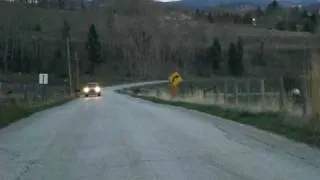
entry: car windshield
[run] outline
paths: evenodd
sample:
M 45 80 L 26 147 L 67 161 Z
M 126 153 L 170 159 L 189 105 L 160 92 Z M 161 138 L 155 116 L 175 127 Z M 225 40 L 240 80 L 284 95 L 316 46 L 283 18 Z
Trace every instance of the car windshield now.
M 88 87 L 94 87 L 98 86 L 98 83 L 88 83 Z

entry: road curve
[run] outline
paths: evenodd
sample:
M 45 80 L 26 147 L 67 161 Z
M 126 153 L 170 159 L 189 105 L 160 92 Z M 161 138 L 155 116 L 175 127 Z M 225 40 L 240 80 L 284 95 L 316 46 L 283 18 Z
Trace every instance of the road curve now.
M 104 89 L 103 97 L 97 98 L 78 99 L 61 106 L 40 112 L 0 130 L 0 180 L 139 180 L 297 180 L 319 180 L 320 174 L 320 151 L 299 143 L 293 142 L 284 138 L 243 125 L 202 113 L 171 106 L 157 104 L 114 93 L 114 87 Z

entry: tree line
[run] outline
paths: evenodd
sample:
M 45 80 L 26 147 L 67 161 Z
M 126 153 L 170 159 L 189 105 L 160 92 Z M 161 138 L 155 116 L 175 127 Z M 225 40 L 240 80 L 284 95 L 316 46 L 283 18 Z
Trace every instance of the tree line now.
M 67 43 L 67 38 L 70 38 L 70 27 L 67 21 L 65 21 L 61 28 L 61 39 L 50 38 L 46 36 L 39 36 L 39 32 L 15 30 L 14 28 L 4 28 L 0 29 L 0 71 L 5 72 L 37 73 L 44 72 L 52 73 L 57 76 L 63 77 L 67 77 L 67 59 L 66 55 L 68 50 L 70 53 L 70 58 L 73 63 L 74 56 L 74 52 L 82 50 L 80 49 L 85 49 L 88 55 L 87 59 L 83 58 L 83 60 L 88 62 L 89 66 L 83 70 L 89 74 L 94 74 L 96 66 L 98 66 L 103 62 L 103 58 L 101 55 L 101 44 L 94 23 L 89 27 L 87 35 L 87 41 L 84 43 L 76 43 L 71 41 Z
M 57 9 L 68 10 L 77 10 L 75 9 L 84 10 L 89 9 L 95 7 L 96 5 L 93 1 L 89 2 L 84 0 L 76 1 L 58 0 L 22 0 L 20 1 L 15 1 L 12 3 L 19 4 L 23 4 L 29 7 L 33 7 L 48 8 L 53 9 L 53 8 Z
M 245 73 L 243 62 L 243 46 L 242 39 L 239 37 L 237 42 L 231 42 L 227 50 L 223 50 L 218 37 L 215 38 L 210 46 L 202 49 L 195 50 L 194 58 L 190 57 L 191 63 L 183 58 L 184 46 L 173 47 L 165 43 L 160 46 L 160 62 L 156 62 L 155 56 L 158 52 L 152 52 L 155 46 L 152 42 L 153 36 L 145 30 L 140 31 L 130 32 L 133 37 L 133 49 L 124 44 L 115 42 L 104 44 L 100 43 L 100 38 L 93 23 L 89 28 L 86 42 L 82 43 L 76 43 L 71 41 L 68 48 L 67 39 L 71 37 L 70 32 L 71 28 L 66 20 L 64 22 L 61 28 L 61 39 L 51 42 L 44 38 L 33 36 L 28 36 L 20 32 L 8 31 L 2 31 L 0 38 L 1 43 L 0 48 L 1 55 L 0 70 L 4 72 L 12 72 L 33 73 L 48 72 L 60 77 L 66 78 L 68 73 L 67 66 L 68 57 L 71 59 L 72 65 L 75 69 L 74 52 L 78 51 L 80 54 L 81 48 L 86 51 L 86 58 L 81 57 L 82 64 L 81 69 L 82 74 L 95 75 L 97 68 L 104 64 L 108 64 L 112 70 L 125 76 L 149 76 L 157 65 L 157 63 L 161 63 L 165 67 L 172 67 L 187 68 L 187 63 L 196 64 L 202 64 L 197 66 L 198 75 L 203 75 L 203 67 L 210 67 L 210 74 L 219 74 L 219 72 L 224 71 L 222 64 L 227 64 L 230 75 L 241 76 Z M 227 59 L 222 55 L 227 52 Z M 70 57 L 66 54 L 70 51 Z
M 216 36 L 211 45 L 198 53 L 197 56 L 196 61 L 201 63 L 203 66 L 201 67 L 207 67 L 208 72 L 206 74 L 208 75 L 219 74 L 219 72 L 224 70 L 222 66 L 223 63 L 227 68 L 226 68 L 229 73 L 230 74 L 237 77 L 243 76 L 245 74 L 245 70 L 243 60 L 244 51 L 243 46 L 243 42 L 241 37 L 238 37 L 237 42 L 230 42 L 229 46 L 227 50 L 225 50 L 226 56 L 226 57 L 223 56 L 224 52 L 219 40 Z M 202 71 L 205 69 L 203 68 L 199 68 L 198 70 L 199 75 L 204 75 Z
M 216 12 L 212 11 L 206 12 L 203 10 L 196 9 L 194 16 L 198 19 L 203 19 L 210 23 L 231 22 L 237 24 L 247 24 L 254 25 L 259 24 L 263 26 L 266 22 L 265 22 L 264 18 L 269 18 L 282 17 L 274 23 L 270 28 L 274 28 L 279 30 L 298 31 L 303 31 L 312 33 L 316 32 L 319 24 L 319 16 L 318 12 L 310 12 L 302 8 L 297 7 L 289 8 L 284 8 L 279 4 L 277 0 L 272 0 L 274 1 L 270 2 L 264 10 L 259 6 L 254 10 L 247 11 L 244 15 L 240 15 L 236 13 L 230 12 Z

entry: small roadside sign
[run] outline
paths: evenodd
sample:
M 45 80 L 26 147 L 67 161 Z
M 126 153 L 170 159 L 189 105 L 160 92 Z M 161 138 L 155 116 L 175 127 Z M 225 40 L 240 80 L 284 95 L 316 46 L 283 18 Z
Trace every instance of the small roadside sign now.
M 39 84 L 48 84 L 48 74 L 44 73 L 40 73 L 39 76 Z

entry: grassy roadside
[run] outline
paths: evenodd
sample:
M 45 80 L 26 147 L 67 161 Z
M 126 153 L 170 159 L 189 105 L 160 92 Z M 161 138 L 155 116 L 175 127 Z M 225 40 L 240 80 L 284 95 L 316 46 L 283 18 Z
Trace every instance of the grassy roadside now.
M 164 100 L 159 99 L 154 97 L 148 97 L 142 96 L 130 95 L 130 96 L 150 101 L 156 103 L 178 106 L 199 111 L 202 112 L 221 117 L 244 124 L 250 125 L 260 129 L 272 132 L 286 137 L 296 141 L 303 142 L 315 146 L 320 147 L 320 131 L 316 132 L 308 127 L 307 126 L 303 127 L 299 127 L 291 125 L 285 124 L 281 115 L 277 113 L 254 113 L 235 110 L 227 109 L 212 105 L 204 105 L 182 102 L 177 101 L 175 102 Z M 122 93 L 120 90 L 118 93 Z
M 74 98 L 69 97 L 71 98 L 66 98 L 48 103 L 46 104 L 41 104 L 34 106 L 31 107 L 27 105 L 19 105 L 15 104 L 3 106 L 0 106 L 0 128 L 2 128 L 9 125 L 10 124 L 19 120 L 19 119 L 27 117 L 37 112 L 47 109 L 64 104 L 64 103 L 68 102 Z

